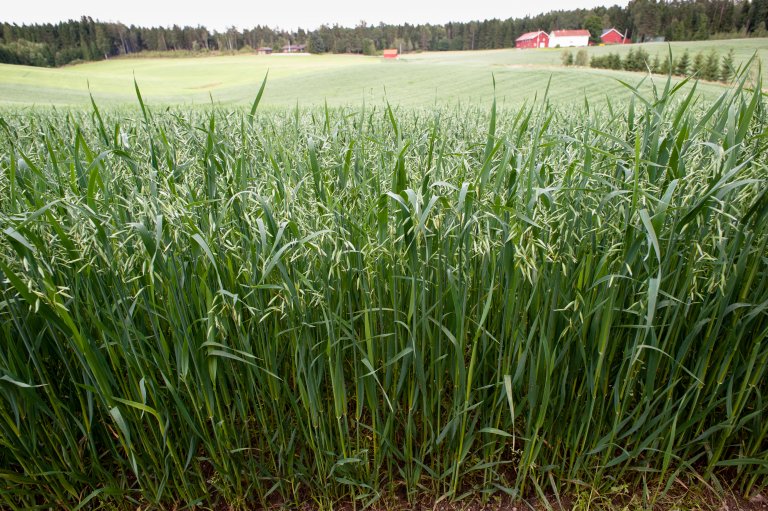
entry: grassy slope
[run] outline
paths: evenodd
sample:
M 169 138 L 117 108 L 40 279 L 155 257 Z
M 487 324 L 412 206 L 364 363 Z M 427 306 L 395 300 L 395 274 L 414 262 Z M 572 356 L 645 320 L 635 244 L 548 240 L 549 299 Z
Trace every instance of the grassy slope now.
M 331 105 L 359 104 L 363 101 L 378 102 L 386 95 L 392 103 L 404 105 L 426 105 L 434 103 L 485 102 L 492 96 L 491 73 L 496 77 L 498 98 L 502 104 L 517 105 L 542 93 L 552 75 L 550 97 L 557 102 L 580 100 L 586 95 L 592 101 L 606 97 L 617 98 L 629 94 L 615 79 L 638 82 L 639 74 L 564 67 L 559 66 L 561 49 L 520 51 L 516 50 L 412 54 L 396 62 L 385 62 L 378 58 L 342 55 L 306 56 L 263 56 L 247 55 L 218 57 L 166 59 L 117 59 L 56 69 L 47 69 L 0 65 L 0 103 L 74 105 L 87 103 L 87 83 L 98 101 L 109 104 L 134 103 L 132 80 L 135 75 L 146 98 L 156 103 L 206 103 L 212 99 L 225 103 L 245 103 L 251 101 L 265 72 L 270 70 L 270 85 L 264 99 L 264 105 L 280 106 L 321 104 L 326 100 Z M 693 53 L 718 48 L 721 53 L 733 47 L 739 61 L 746 59 L 757 49 L 762 60 L 768 59 L 768 39 L 713 41 L 673 44 L 675 53 L 686 47 Z M 595 55 L 614 51 L 627 52 L 629 47 L 595 47 L 588 50 Z M 664 44 L 643 45 L 651 54 L 667 51 Z M 707 84 L 701 88 L 709 96 L 723 90 L 719 85 Z
M 60 508 L 180 508 L 201 500 L 205 508 L 353 508 L 387 498 L 442 497 L 436 507 L 462 495 L 480 500 L 500 490 L 527 497 L 555 490 L 574 496 L 574 508 L 594 509 L 593 499 L 612 500 L 626 488 L 640 489 L 628 509 L 673 507 L 652 500 L 669 484 L 674 490 L 734 485 L 740 493 L 765 488 L 768 462 L 768 211 L 751 207 L 768 186 L 764 136 L 768 118 L 761 98 L 732 90 L 712 113 L 669 98 L 648 109 L 616 105 L 616 114 L 537 104 L 529 118 L 502 111 L 491 125 L 487 106 L 439 110 L 403 108 L 391 115 L 342 109 L 270 112 L 250 119 L 242 109 L 156 108 L 152 117 L 116 112 L 10 112 L 0 133 L 0 229 L 0 509 Z M 404 500 L 392 510 L 418 507 Z

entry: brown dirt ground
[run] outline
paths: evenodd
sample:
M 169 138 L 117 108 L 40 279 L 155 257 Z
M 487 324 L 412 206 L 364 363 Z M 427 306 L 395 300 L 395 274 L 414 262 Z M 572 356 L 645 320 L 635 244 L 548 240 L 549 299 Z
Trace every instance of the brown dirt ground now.
M 300 511 L 487 511 L 629 511 L 640 510 L 663 511 L 768 511 L 768 498 L 765 491 L 747 498 L 731 493 L 724 497 L 718 497 L 713 491 L 700 489 L 690 490 L 682 488 L 678 491 L 671 491 L 648 506 L 642 502 L 642 493 L 625 491 L 609 496 L 591 496 L 586 492 L 581 494 L 561 496 L 547 495 L 546 500 L 540 499 L 524 501 L 514 499 L 508 496 L 493 496 L 486 504 L 480 500 L 466 499 L 459 502 L 439 501 L 428 499 L 410 503 L 404 499 L 381 502 L 367 508 L 360 504 L 354 505 L 348 502 L 341 502 L 330 507 L 320 508 L 309 502 L 299 507 L 289 506 L 276 502 L 264 511 L 273 511 L 289 509 Z

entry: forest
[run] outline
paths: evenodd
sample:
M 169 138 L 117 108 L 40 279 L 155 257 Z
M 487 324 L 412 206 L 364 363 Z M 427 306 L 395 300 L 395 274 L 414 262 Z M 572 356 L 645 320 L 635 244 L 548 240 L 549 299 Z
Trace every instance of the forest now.
M 384 48 L 395 47 L 403 52 L 494 49 L 514 47 L 514 40 L 523 33 L 534 30 L 589 28 L 595 38 L 603 28 L 615 27 L 624 32 L 635 42 L 664 39 L 668 41 L 699 40 L 714 38 L 757 37 L 768 35 L 768 0 L 680 0 L 676 1 L 632 0 L 626 7 L 618 6 L 555 11 L 531 17 L 436 24 L 369 24 L 362 21 L 355 27 L 331 26 L 324 25 L 314 30 L 299 29 L 290 31 L 264 26 L 241 30 L 233 26 L 223 31 L 211 30 L 203 26 L 143 27 L 95 20 L 87 16 L 57 23 L 20 25 L 6 22 L 0 23 L 0 63 L 50 67 L 146 52 L 208 53 L 213 52 L 247 52 L 260 47 L 271 47 L 277 51 L 286 44 L 305 44 L 312 53 L 354 53 L 375 54 Z

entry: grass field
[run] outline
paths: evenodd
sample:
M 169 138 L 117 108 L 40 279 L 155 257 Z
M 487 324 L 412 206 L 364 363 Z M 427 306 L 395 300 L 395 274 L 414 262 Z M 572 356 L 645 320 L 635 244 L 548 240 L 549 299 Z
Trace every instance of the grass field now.
M 616 79 L 637 83 L 642 74 L 590 69 L 560 67 L 560 49 L 431 53 L 408 55 L 396 62 L 385 62 L 375 57 L 340 55 L 307 56 L 256 55 L 150 59 L 133 58 L 83 64 L 59 69 L 46 69 L 18 66 L 0 65 L 0 105 L 88 105 L 88 84 L 100 105 L 134 104 L 133 79 L 138 81 L 147 100 L 155 104 L 205 104 L 212 100 L 224 104 L 245 104 L 251 101 L 267 70 L 270 74 L 269 86 L 264 97 L 263 106 L 318 106 L 327 102 L 331 106 L 382 103 L 385 95 L 392 104 L 406 106 L 428 106 L 436 104 L 488 104 L 493 94 L 492 74 L 496 80 L 499 104 L 515 107 L 542 95 L 551 76 L 550 99 L 563 105 L 583 100 L 604 101 L 606 97 L 616 100 L 629 97 L 630 93 Z M 768 60 L 768 38 L 726 41 L 677 43 L 671 45 L 675 53 L 687 46 L 693 52 L 715 48 L 722 53 L 733 47 L 738 62 L 746 60 L 756 51 L 763 63 Z M 719 84 L 700 84 L 700 91 L 705 98 L 715 98 L 724 88 Z M 587 50 L 596 55 L 612 51 L 627 52 L 628 47 L 594 47 Z M 643 45 L 652 54 L 668 51 L 665 44 Z
M 52 97 L 82 105 L 86 77 L 102 107 L 129 102 L 133 107 L 54 110 L 7 107 L 0 111 L 0 505 L 6 509 L 240 509 L 319 506 L 333 510 L 396 501 L 405 510 L 423 499 L 494 501 L 500 495 L 527 501 L 584 495 L 586 505 L 632 491 L 634 507 L 650 508 L 671 493 L 700 488 L 751 495 L 768 485 L 768 112 L 762 91 L 700 84 L 704 98 L 664 83 L 655 95 L 628 101 L 615 73 L 530 66 L 537 53 L 500 51 L 471 54 L 420 55 L 389 63 L 358 57 L 232 57 L 174 60 L 119 60 L 52 70 L 2 67 L 3 97 L 47 104 Z M 157 107 L 165 102 L 252 101 L 267 66 L 271 74 L 263 100 L 271 109 Z M 552 74 L 554 102 L 501 109 L 490 100 L 492 71 L 496 76 L 499 101 L 511 106 L 531 97 Z M 419 108 L 386 109 L 379 103 L 384 84 L 394 102 Z M 147 109 L 131 88 L 133 72 L 152 105 Z M 592 99 L 611 96 L 612 106 L 584 104 L 586 86 Z M 352 108 L 322 108 L 323 99 Z M 50 98 L 38 87 L 48 81 Z
M 425 499 L 493 504 L 503 495 L 519 508 L 535 501 L 579 500 L 581 506 L 670 507 L 682 495 L 754 495 L 768 486 L 768 104 L 746 74 L 734 87 L 702 82 L 671 90 L 679 79 L 647 78 L 636 97 L 618 79 L 636 85 L 644 74 L 560 66 L 561 49 L 417 53 L 393 62 L 362 56 L 223 56 L 188 58 L 126 58 L 53 69 L 0 65 L 0 509 L 210 509 L 288 506 L 410 508 Z M 674 43 L 673 53 L 734 49 L 737 62 L 768 59 L 768 39 Z M 625 47 L 589 47 L 590 55 L 630 51 Z M 651 55 L 668 51 L 666 44 L 642 45 Z M 264 94 L 248 112 L 269 70 Z

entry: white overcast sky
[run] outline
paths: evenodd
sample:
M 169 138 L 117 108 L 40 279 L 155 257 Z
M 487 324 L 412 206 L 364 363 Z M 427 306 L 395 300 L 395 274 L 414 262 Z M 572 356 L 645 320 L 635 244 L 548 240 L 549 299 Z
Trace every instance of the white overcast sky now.
M 562 9 L 587 8 L 602 5 L 626 5 L 629 0 L 542 0 L 538 1 L 506 0 L 314 0 L 209 0 L 205 2 L 175 0 L 1 0 L 0 21 L 14 23 L 56 22 L 88 15 L 101 21 L 114 21 L 145 26 L 203 25 L 211 29 L 222 30 L 230 26 L 246 28 L 259 24 L 287 29 L 302 28 L 314 29 L 323 24 L 353 26 L 363 20 L 370 24 L 387 23 L 436 23 L 517 17 Z

